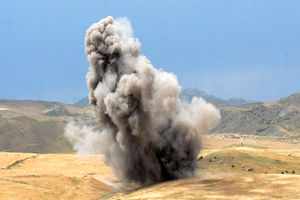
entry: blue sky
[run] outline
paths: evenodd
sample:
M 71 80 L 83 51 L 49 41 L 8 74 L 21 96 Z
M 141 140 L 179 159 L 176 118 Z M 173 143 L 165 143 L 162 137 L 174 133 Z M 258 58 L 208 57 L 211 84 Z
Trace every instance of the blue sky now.
M 126 16 L 131 21 L 135 36 L 142 42 L 142 53 L 148 57 L 155 67 L 176 74 L 183 88 L 195 87 L 222 98 L 241 97 L 263 101 L 275 100 L 300 91 L 300 1 L 280 1 L 272 0 L 246 1 L 215 0 L 199 1 L 154 0 L 116 1 L 111 0 L 79 1 L 71 0 L 67 1 L 53 0 L 1 0 L 0 5 L 0 99 L 36 99 L 67 102 L 71 103 L 87 95 L 85 76 L 89 66 L 84 51 L 84 38 L 86 29 L 93 23 L 109 15 L 116 17 Z

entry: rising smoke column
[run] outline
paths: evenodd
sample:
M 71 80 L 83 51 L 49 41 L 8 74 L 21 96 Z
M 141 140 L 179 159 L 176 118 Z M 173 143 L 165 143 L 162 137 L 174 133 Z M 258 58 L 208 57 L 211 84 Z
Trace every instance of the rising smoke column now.
M 145 56 L 140 55 L 140 44 L 138 40 L 133 38 L 129 21 L 124 18 L 115 21 L 112 17 L 108 17 L 92 25 L 87 31 L 85 39 L 85 50 L 89 61 L 91 65 L 86 77 L 89 90 L 89 101 L 95 111 L 99 126 L 97 130 L 87 127 L 77 127 L 72 123 L 67 126 L 65 134 L 74 145 L 75 150 L 100 153 L 104 154 L 105 161 L 112 169 L 118 178 L 125 182 L 135 182 L 141 184 L 146 184 L 168 180 L 194 176 L 197 168 L 197 156 L 201 148 L 201 134 L 206 133 L 218 123 L 220 119 L 219 111 L 212 105 L 199 98 L 194 98 L 190 104 L 182 102 L 178 97 L 181 90 L 175 75 L 154 68 Z

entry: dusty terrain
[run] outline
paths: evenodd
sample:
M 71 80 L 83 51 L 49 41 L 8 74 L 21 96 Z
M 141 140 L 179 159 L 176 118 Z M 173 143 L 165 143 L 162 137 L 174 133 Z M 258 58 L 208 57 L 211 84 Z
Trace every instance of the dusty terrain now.
M 298 141 L 260 141 L 244 140 L 242 146 L 239 139 L 228 139 L 204 137 L 204 148 L 198 156 L 200 177 L 166 182 L 141 188 L 133 185 L 122 186 L 103 162 L 101 156 L 80 157 L 74 154 L 56 154 L 0 153 L 0 200 L 15 199 L 119 199 L 300 199 L 300 153 L 300 146 Z
M 0 153 L 0 199 L 6 200 L 11 199 L 97 199 L 104 195 L 109 191 L 113 189 L 112 184 L 108 180 L 114 181 L 115 179 L 110 170 L 101 160 L 101 156 L 93 156 L 89 158 L 81 158 L 73 154 L 39 154 L 17 153 Z

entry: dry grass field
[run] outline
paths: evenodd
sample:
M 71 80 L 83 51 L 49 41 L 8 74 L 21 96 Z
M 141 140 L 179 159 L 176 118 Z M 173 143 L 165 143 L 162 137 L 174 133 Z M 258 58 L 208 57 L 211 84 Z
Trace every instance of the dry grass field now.
M 50 199 L 300 199 L 300 153 L 300 144 L 296 141 L 244 141 L 242 146 L 239 139 L 228 139 L 204 137 L 204 148 L 198 156 L 199 166 L 199 177 L 161 183 L 141 188 L 137 186 L 122 186 L 103 162 L 101 156 L 80 157 L 74 154 L 40 154 L 0 152 L 0 200 L 16 199 L 20 200 Z
M 104 195 L 114 188 L 105 180 L 110 180 L 114 181 L 115 179 L 109 168 L 102 162 L 100 156 L 94 156 L 87 159 L 78 157 L 77 155 L 67 154 L 38 154 L 16 153 L 0 153 L 0 199 L 6 200 L 15 199 L 97 199 Z

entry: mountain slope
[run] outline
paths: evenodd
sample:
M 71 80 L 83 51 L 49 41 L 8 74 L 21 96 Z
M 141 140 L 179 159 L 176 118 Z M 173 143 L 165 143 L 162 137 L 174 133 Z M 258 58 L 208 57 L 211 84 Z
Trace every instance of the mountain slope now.
M 89 100 L 88 97 L 86 97 L 84 98 L 79 100 L 79 101 L 73 104 L 77 105 L 88 105 L 89 104 Z
M 231 106 L 217 105 L 221 112 L 221 122 L 212 132 L 227 133 L 241 133 L 245 134 L 266 135 L 285 136 L 294 137 L 300 135 L 300 93 L 296 93 L 288 97 L 276 101 L 263 104 L 264 103 L 255 103 Z
M 11 100 L 0 100 L 0 151 L 21 152 L 50 153 L 72 152 L 72 147 L 68 141 L 63 136 L 65 126 L 71 116 L 75 120 L 84 123 L 92 123 L 93 118 L 88 107 L 82 108 L 78 106 L 64 104 L 55 102 L 33 101 L 27 100 L 23 101 Z

